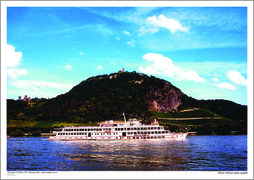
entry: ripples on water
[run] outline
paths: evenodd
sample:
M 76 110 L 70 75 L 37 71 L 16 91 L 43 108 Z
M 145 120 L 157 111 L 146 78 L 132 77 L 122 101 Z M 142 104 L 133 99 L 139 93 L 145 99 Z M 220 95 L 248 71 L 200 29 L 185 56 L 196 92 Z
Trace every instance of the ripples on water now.
M 7 171 L 29 170 L 42 171 L 121 171 L 147 171 L 145 170 L 175 171 L 247 171 L 247 136 L 190 136 L 183 140 L 160 140 L 138 141 L 50 141 L 46 138 L 39 137 L 7 138 Z

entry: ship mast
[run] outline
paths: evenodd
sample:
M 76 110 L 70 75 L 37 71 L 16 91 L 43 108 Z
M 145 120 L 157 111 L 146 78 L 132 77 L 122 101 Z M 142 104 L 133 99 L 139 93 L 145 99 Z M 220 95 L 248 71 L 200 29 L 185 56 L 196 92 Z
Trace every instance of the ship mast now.
M 126 124 L 126 122 L 125 113 L 123 113 L 124 119 Z

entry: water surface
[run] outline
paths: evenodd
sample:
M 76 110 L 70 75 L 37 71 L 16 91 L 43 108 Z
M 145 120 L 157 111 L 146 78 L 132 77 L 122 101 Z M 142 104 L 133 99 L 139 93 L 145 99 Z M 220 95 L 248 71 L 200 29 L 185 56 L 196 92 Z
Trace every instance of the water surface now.
M 247 135 L 237 135 L 235 136 L 189 136 L 184 140 L 173 140 L 119 141 L 50 141 L 44 137 L 11 137 L 7 138 L 7 170 L 10 171 L 96 171 L 183 171 L 247 171 Z

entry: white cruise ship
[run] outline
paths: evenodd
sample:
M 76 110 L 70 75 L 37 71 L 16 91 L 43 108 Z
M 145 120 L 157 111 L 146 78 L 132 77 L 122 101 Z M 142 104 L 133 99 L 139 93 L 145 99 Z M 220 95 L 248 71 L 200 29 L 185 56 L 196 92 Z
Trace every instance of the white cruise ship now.
M 185 139 L 188 133 L 172 133 L 168 130 L 164 130 L 164 127 L 157 124 L 145 125 L 138 122 L 137 119 L 130 119 L 127 123 L 124 115 L 124 122 L 115 121 L 111 120 L 107 121 L 104 123 L 99 124 L 99 126 L 92 126 L 70 127 L 65 127 L 52 132 L 51 137 L 50 135 L 49 140 L 71 141 L 74 140 L 102 140 L 106 141 L 111 140 L 135 140 L 170 139 Z

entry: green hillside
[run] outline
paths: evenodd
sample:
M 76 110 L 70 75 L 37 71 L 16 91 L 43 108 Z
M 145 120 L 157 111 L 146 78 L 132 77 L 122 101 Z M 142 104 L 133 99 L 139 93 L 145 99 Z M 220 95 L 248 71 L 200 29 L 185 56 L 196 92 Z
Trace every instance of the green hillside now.
M 151 113 L 160 121 L 166 123 L 173 124 L 177 124 L 196 125 L 202 125 L 210 123 L 213 124 L 233 124 L 234 122 L 235 121 L 225 118 L 224 118 L 214 113 L 207 110 L 201 109 L 192 109 L 194 110 L 186 109 L 188 110 L 184 110 L 177 112 L 164 113 L 156 112 L 152 111 Z
M 195 109 L 188 109 L 177 112 L 164 113 L 158 112 L 151 112 L 159 121 L 162 125 L 163 124 L 166 129 L 168 129 L 173 132 L 187 132 L 186 128 L 187 128 L 189 132 L 194 132 L 200 135 L 222 134 L 221 135 L 227 134 L 231 134 L 231 131 L 235 131 L 239 134 L 246 134 L 246 128 L 239 123 L 227 118 L 225 118 L 207 110 L 198 108 L 193 108 Z
M 107 75 L 102 75 L 86 79 L 71 89 L 70 91 L 51 99 L 36 99 L 29 102 L 7 99 L 7 116 L 9 132 L 18 128 L 22 128 L 27 131 L 31 128 L 44 128 L 45 131 L 56 126 L 60 126 L 66 123 L 70 123 L 74 125 L 79 124 L 85 124 L 103 121 L 110 119 L 122 119 L 122 113 L 125 112 L 128 118 L 136 117 L 142 120 L 143 123 L 150 123 L 155 116 L 163 123 L 170 124 L 203 125 L 210 124 L 214 125 L 225 124 L 229 126 L 234 125 L 231 129 L 234 130 L 238 127 L 244 129 L 243 131 L 247 133 L 247 107 L 225 100 L 198 100 L 188 96 L 169 82 L 152 76 L 148 76 L 144 74 L 133 72 L 120 72 Z
M 201 109 L 186 109 L 188 110 L 184 110 L 177 112 L 172 112 L 168 113 L 171 114 L 169 115 L 175 118 L 181 118 L 196 117 L 214 117 L 218 116 L 214 113 L 207 110 Z

